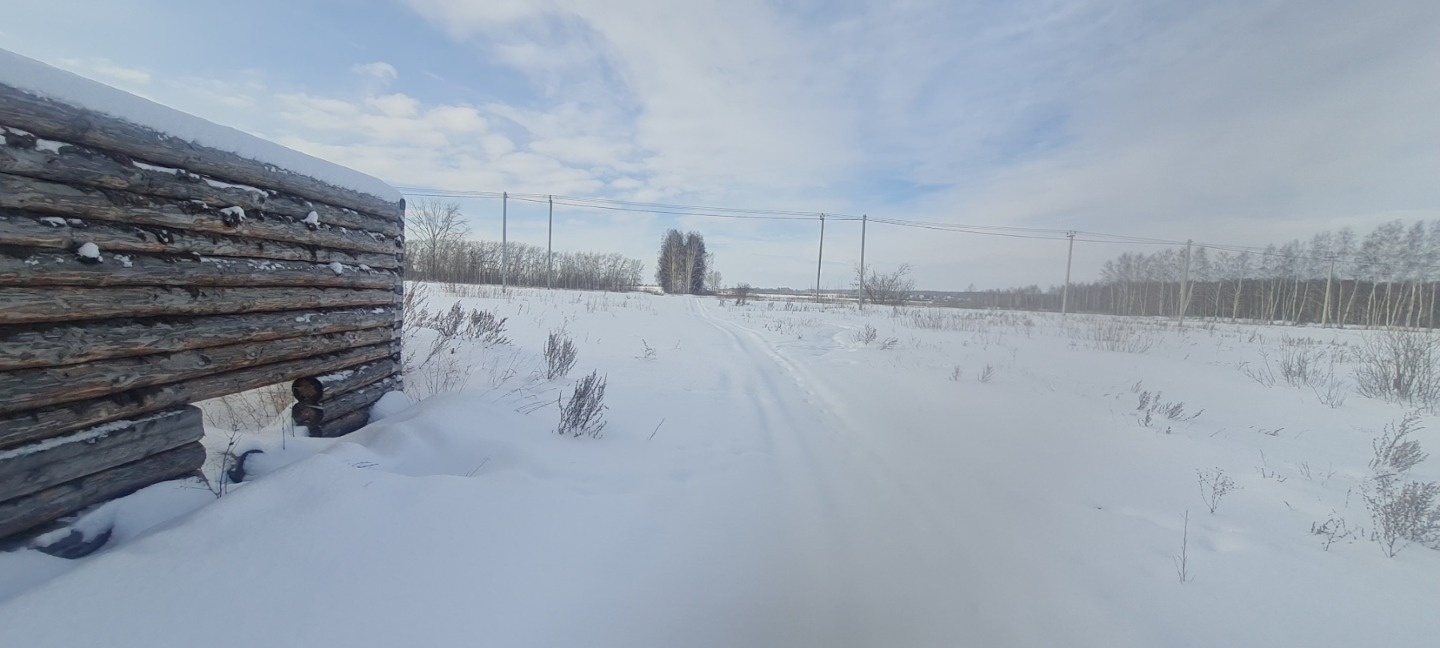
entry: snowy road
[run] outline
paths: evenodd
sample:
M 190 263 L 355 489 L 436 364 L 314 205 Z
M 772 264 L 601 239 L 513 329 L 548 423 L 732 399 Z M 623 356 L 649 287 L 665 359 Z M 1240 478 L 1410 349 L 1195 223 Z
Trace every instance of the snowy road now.
M 1360 522 L 1364 511 L 1346 507 L 1370 441 L 1354 429 L 1392 414 L 1389 404 L 1360 402 L 1344 410 L 1265 407 L 1266 388 L 1237 378 L 1232 362 L 1211 359 L 1237 350 L 1244 335 L 1180 336 L 1146 356 L 1090 350 L 1020 317 L 978 314 L 947 331 L 905 327 L 885 309 L 808 311 L 770 303 L 742 307 L 694 298 L 531 291 L 515 296 L 462 299 L 510 318 L 514 346 L 474 350 L 468 390 L 437 396 L 342 440 L 273 439 L 251 464 L 258 477 L 186 517 L 148 531 L 137 522 L 172 500 L 194 501 L 195 488 L 169 484 L 126 503 L 115 546 L 77 563 L 22 552 L 0 555 L 0 578 L 46 582 L 0 601 L 0 647 L 205 645 L 212 646 L 1135 646 L 1424 645 L 1440 633 L 1435 551 L 1416 548 L 1391 561 L 1362 541 L 1322 550 L 1307 528 L 1338 512 Z M 555 400 L 591 368 L 608 375 L 608 426 L 601 440 L 554 435 Z M 1167 431 L 1145 428 L 1134 419 L 1135 386 L 1143 382 L 1207 407 L 1205 417 Z M 560 384 L 527 379 L 548 331 L 564 326 L 580 345 L 580 365 Z M 1196 497 L 1196 468 L 1225 466 L 1243 488 L 1212 515 Z M 1193 580 L 1180 584 L 1172 560 L 1188 536 Z M 1301 461 L 1339 467 L 1324 479 L 1300 476 Z M 880 329 L 879 343 L 857 343 L 853 332 L 869 324 Z M 1256 434 L 1256 426 L 1299 428 L 1301 435 Z M 1288 479 L 1256 476 L 1259 461 Z
M 1031 532 L 1048 521 L 1031 519 L 1039 510 L 995 504 L 992 498 L 1005 496 L 1007 477 L 984 465 L 996 460 L 988 437 L 994 427 L 977 424 L 976 415 L 988 413 L 941 394 L 925 401 L 908 380 L 888 386 L 873 379 L 876 368 L 854 359 L 827 363 L 809 347 L 797 345 L 792 359 L 762 332 L 711 314 L 702 300 L 691 299 L 691 311 L 729 340 L 720 368 L 742 386 L 739 409 L 755 411 L 756 420 L 742 427 L 764 434 L 773 451 L 777 495 L 787 503 L 779 522 L 789 542 L 775 546 L 780 564 L 799 564 L 781 578 L 806 605 L 801 628 L 805 645 L 1040 645 L 1067 635 L 1059 629 L 1088 628 L 1085 639 L 1069 638 L 1070 645 L 1108 646 L 1145 643 L 1082 596 L 1035 616 L 1033 599 L 1065 586 L 1062 578 L 1047 579 L 1030 565 L 1045 558 L 1034 554 Z M 841 344 L 848 331 L 840 331 L 821 344 Z M 1017 422 L 1026 412 L 1015 411 L 1001 417 Z

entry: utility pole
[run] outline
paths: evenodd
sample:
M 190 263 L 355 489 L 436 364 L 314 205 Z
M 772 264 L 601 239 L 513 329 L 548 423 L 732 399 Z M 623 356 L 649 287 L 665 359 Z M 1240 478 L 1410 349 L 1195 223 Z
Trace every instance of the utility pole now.
M 1326 286 L 1324 309 L 1322 316 L 1322 327 L 1327 326 L 1331 304 L 1332 286 L 1336 260 L 1335 257 L 1331 257 L 1329 267 Z
M 552 278 L 553 274 L 553 196 L 547 196 L 548 210 L 547 235 L 547 289 L 553 289 L 553 282 Z
M 825 222 L 825 213 L 820 214 L 820 228 L 819 251 L 817 259 L 816 297 L 816 302 L 821 303 L 821 270 L 823 263 L 823 253 Z
M 1070 289 L 1071 279 L 1071 269 L 1073 258 L 1073 247 L 1076 231 L 1069 231 L 1066 235 L 1069 241 L 1068 246 L 1067 263 L 1064 289 L 1062 293 L 1062 315 L 1068 314 L 1068 294 Z
M 859 280 L 859 289 L 857 297 L 859 307 L 863 308 L 864 303 L 865 283 L 865 256 L 866 232 L 868 221 L 868 215 L 862 214 L 862 233 Z
M 508 291 L 508 192 L 502 192 L 502 292 Z
M 1189 301 L 1189 278 L 1191 259 L 1191 254 L 1192 240 L 1187 239 L 1183 270 L 1182 281 L 1180 293 L 1180 303 L 1178 309 L 1178 325 L 1183 326 L 1186 309 Z

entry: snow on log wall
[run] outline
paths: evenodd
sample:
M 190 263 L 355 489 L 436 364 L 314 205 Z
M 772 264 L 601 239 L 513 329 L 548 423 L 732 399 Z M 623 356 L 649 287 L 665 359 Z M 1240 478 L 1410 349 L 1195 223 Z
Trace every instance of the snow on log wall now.
M 285 381 L 296 381 L 294 417 L 314 434 L 334 436 L 365 425 L 370 405 L 387 390 L 399 388 L 399 327 L 402 305 L 403 200 L 379 181 L 165 108 L 21 58 L 31 75 L 15 80 L 12 67 L 0 75 L 0 420 L 0 539 L 143 486 L 193 472 L 204 461 L 200 418 L 190 403 Z M 167 123 L 184 124 L 184 135 L 163 129 Z

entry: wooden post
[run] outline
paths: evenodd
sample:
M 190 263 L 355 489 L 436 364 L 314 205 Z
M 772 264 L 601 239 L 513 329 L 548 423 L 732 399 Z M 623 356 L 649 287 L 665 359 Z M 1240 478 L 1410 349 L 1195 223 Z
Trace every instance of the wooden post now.
M 502 192 L 502 292 L 508 290 L 508 192 Z
M 1070 290 L 1071 280 L 1071 270 L 1073 258 L 1073 247 L 1076 231 L 1067 232 L 1068 243 L 1067 262 L 1065 279 L 1065 283 L 1062 295 L 1062 315 L 1068 314 L 1068 295 Z
M 1180 294 L 1180 303 L 1177 310 L 1177 321 L 1180 326 L 1183 326 L 1186 308 L 1189 300 L 1189 277 L 1191 258 L 1191 250 L 1192 242 L 1187 239 Z
M 547 289 L 553 289 L 553 196 L 547 196 L 548 211 L 547 226 L 547 266 L 546 285 Z
M 824 231 L 825 233 L 825 214 L 820 214 L 820 228 L 819 251 L 817 259 L 816 292 L 816 303 L 821 302 L 822 289 L 821 286 L 821 275 L 823 263 Z
M 868 215 L 862 214 L 862 235 L 859 276 L 859 291 L 857 295 L 858 306 L 863 309 L 865 288 L 865 257 L 866 235 L 866 229 L 868 222 Z

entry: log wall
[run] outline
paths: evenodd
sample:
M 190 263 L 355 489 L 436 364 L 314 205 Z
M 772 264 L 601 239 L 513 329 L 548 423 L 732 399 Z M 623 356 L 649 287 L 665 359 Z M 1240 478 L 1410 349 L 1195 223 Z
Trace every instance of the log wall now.
M 313 435 L 341 435 L 366 424 L 370 406 L 385 392 L 401 388 L 399 333 L 402 299 L 404 205 L 187 141 L 96 112 L 0 84 L 0 401 L 0 538 L 34 529 L 65 515 L 155 482 L 195 472 L 204 461 L 202 417 L 190 403 L 281 382 L 296 381 L 293 414 Z

